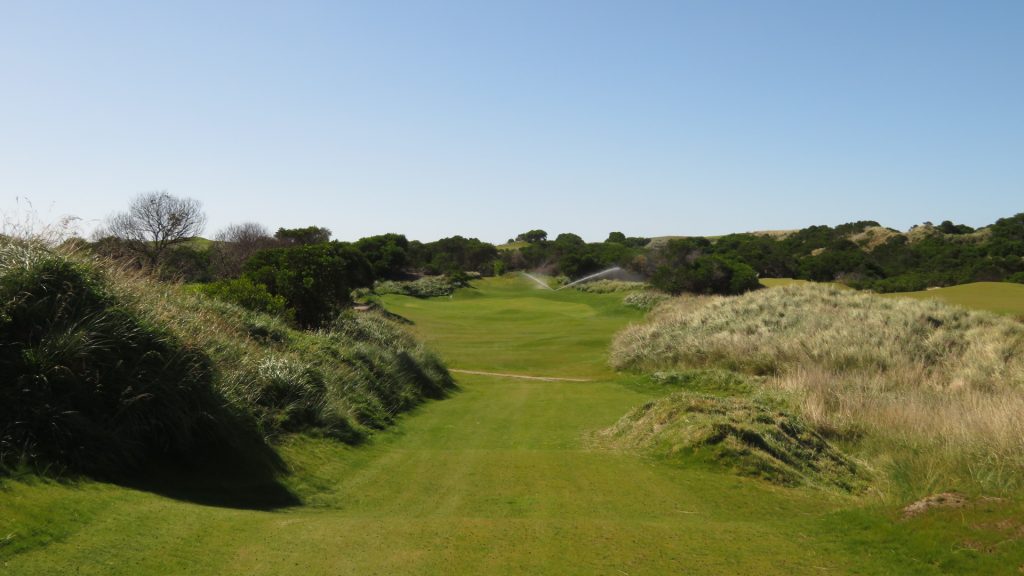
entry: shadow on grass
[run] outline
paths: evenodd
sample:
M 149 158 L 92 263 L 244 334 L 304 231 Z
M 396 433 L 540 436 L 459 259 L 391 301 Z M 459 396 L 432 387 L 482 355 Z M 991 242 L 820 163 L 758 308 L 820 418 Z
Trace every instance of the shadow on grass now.
M 302 501 L 280 481 L 281 476 L 287 473 L 287 465 L 271 447 L 264 445 L 246 448 L 244 458 L 236 454 L 207 454 L 187 463 L 169 461 L 156 463 L 131 478 L 114 480 L 118 485 L 154 493 L 177 500 L 216 507 L 266 511 L 300 505 Z

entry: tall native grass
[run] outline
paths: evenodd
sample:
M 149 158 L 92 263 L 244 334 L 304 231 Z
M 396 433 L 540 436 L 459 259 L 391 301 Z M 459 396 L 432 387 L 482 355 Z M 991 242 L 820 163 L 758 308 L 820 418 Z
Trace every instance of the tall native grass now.
M 442 396 L 455 385 L 438 358 L 391 320 L 379 313 L 344 314 L 329 328 L 313 332 L 296 330 L 279 318 L 243 309 L 175 284 L 156 282 L 140 273 L 121 269 L 108 262 L 54 248 L 43 237 L 15 238 L 0 237 L 0 445 L 0 469 L 24 466 L 81 472 L 104 477 L 123 477 L 158 461 L 190 462 L 200 458 L 272 459 L 267 441 L 283 433 L 304 432 L 356 442 L 424 399 Z
M 796 285 L 729 298 L 682 298 L 667 302 L 651 313 L 645 323 L 627 328 L 615 338 L 610 357 L 615 368 L 646 372 L 676 368 L 715 367 L 761 376 L 765 385 L 789 394 L 806 420 L 825 436 L 845 445 L 886 474 L 885 492 L 912 495 L 946 489 L 1006 492 L 1024 490 L 1024 325 L 1012 319 L 935 302 L 883 298 L 873 294 L 813 285 Z

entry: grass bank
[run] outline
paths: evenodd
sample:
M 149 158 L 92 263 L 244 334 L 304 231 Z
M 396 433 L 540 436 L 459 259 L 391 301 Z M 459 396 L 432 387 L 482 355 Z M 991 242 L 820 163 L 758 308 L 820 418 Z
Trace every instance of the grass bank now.
M 123 480 L 134 478 L 156 466 L 194 466 L 201 476 L 221 462 L 231 469 L 252 464 L 270 478 L 283 470 L 269 440 L 286 433 L 303 432 L 355 444 L 372 431 L 392 424 L 396 415 L 429 398 L 441 397 L 454 385 L 442 363 L 402 328 L 379 313 L 345 314 L 325 329 L 314 332 L 294 330 L 281 320 L 201 296 L 180 286 L 156 282 L 113 268 L 105 262 L 63 253 L 29 242 L 6 240 L 0 244 L 0 369 L 10 376 L 0 386 L 0 455 L 5 470 L 83 473 L 102 478 Z

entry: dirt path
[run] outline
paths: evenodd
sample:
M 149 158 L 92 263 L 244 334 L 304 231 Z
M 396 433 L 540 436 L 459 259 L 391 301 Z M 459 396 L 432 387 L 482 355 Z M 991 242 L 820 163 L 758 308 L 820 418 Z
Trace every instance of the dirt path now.
M 558 382 L 590 382 L 593 380 L 580 378 L 558 377 L 548 377 L 503 373 L 470 370 L 454 369 L 449 369 L 450 372 L 464 374 L 489 376 L 522 379 L 527 380 Z

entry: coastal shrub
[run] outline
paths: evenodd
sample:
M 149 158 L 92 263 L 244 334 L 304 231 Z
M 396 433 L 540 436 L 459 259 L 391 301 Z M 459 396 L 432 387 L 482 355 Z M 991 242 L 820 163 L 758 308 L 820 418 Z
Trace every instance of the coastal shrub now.
M 395 281 L 391 280 L 379 281 L 374 284 L 373 292 L 379 295 L 396 294 L 424 298 L 452 295 L 456 289 L 467 284 L 466 280 L 444 275 L 442 276 L 427 276 L 411 281 Z
M 276 316 L 289 317 L 294 314 L 287 306 L 287 302 L 283 296 L 271 294 L 265 285 L 254 283 L 249 277 L 241 277 L 232 279 L 197 285 L 196 289 L 208 296 L 238 305 L 249 310 L 260 312 Z

